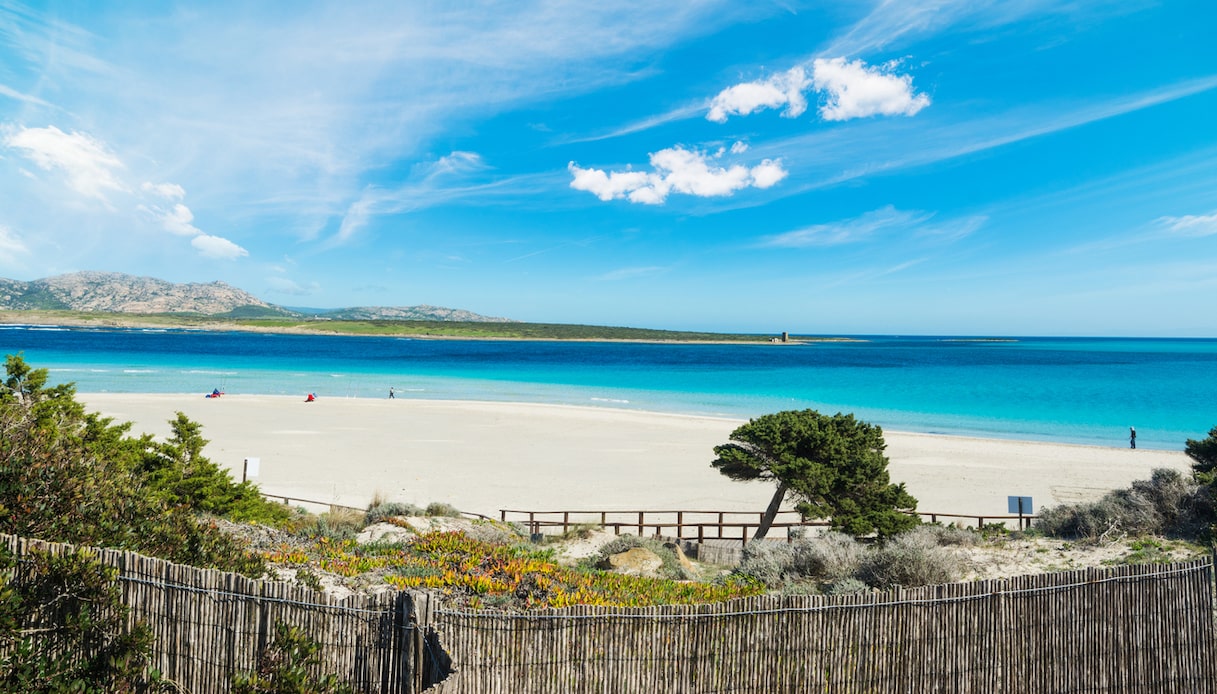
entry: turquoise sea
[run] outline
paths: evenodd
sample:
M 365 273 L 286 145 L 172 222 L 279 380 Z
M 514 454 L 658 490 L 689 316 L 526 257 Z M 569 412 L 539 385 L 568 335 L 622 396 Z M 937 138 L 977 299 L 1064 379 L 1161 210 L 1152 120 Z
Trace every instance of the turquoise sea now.
M 856 336 L 855 341 L 779 345 L 624 343 L 446 340 L 287 335 L 179 330 L 98 329 L 0 325 L 0 353 L 21 353 L 32 366 L 49 369 L 54 382 L 75 382 L 79 392 L 185 393 L 200 397 L 215 388 L 234 393 L 317 395 L 321 397 L 385 398 L 393 387 L 397 397 L 543 402 L 746 418 L 784 409 L 813 408 L 829 413 L 844 411 L 893 430 L 1120 446 L 1127 446 L 1129 426 L 1137 428 L 1139 448 L 1182 449 L 1186 438 L 1203 438 L 1217 422 L 1217 339 L 1011 338 Z

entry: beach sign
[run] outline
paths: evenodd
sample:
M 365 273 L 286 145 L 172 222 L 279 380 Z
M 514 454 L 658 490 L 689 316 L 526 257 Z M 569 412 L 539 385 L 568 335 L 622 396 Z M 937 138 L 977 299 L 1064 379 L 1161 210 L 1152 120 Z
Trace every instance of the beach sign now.
M 242 482 L 246 481 L 249 477 L 257 477 L 259 474 L 260 458 L 254 457 L 246 457 L 244 461 L 243 477 Z
M 1008 512 L 1013 514 L 1026 515 L 1032 515 L 1033 509 L 1032 497 L 1028 496 L 1008 496 Z

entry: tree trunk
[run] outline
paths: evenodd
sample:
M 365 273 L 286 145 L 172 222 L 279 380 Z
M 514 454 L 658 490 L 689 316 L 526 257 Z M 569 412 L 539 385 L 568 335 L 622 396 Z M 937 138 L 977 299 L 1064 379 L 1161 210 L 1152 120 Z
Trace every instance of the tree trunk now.
M 756 533 L 752 539 L 753 541 L 760 540 L 765 538 L 777 514 L 784 499 L 788 486 L 785 482 L 779 481 L 778 486 L 762 518 Z

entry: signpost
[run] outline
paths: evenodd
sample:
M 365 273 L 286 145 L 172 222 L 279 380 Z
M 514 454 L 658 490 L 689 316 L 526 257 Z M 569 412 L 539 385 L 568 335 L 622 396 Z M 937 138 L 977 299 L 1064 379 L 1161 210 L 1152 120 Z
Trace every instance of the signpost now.
M 1019 529 L 1024 530 L 1024 516 L 1033 515 L 1033 501 L 1031 496 L 1008 496 L 1008 513 L 1017 513 L 1019 516 Z M 1028 528 L 1030 524 L 1028 519 L 1026 522 Z
M 242 483 L 246 482 L 249 477 L 257 477 L 259 474 L 260 458 L 252 457 L 244 458 L 244 465 L 243 470 Z

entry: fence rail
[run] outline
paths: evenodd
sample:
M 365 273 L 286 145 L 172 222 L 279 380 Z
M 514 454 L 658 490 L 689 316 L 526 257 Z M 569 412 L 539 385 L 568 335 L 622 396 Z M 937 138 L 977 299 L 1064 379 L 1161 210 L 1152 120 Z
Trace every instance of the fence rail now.
M 706 511 L 692 510 L 581 510 L 545 511 L 500 509 L 500 521 L 524 524 L 532 534 L 567 533 L 580 526 L 591 525 L 613 530 L 616 535 L 624 531 L 635 531 L 639 536 L 658 535 L 702 543 L 708 540 L 738 540 L 743 546 L 754 535 L 764 516 L 763 512 Z M 1018 521 L 1019 530 L 1028 527 L 1035 516 L 1021 515 L 974 515 L 930 512 L 916 512 L 920 516 L 936 523 L 942 518 L 976 520 L 978 528 L 991 521 Z M 784 532 L 788 542 L 793 540 L 792 528 L 829 527 L 828 521 L 804 519 L 797 511 L 779 511 L 770 528 Z

